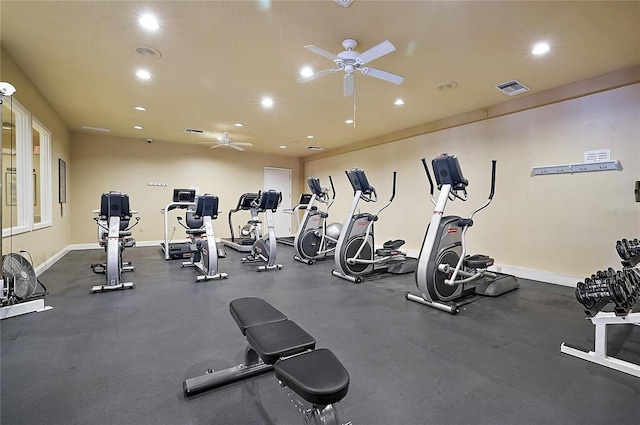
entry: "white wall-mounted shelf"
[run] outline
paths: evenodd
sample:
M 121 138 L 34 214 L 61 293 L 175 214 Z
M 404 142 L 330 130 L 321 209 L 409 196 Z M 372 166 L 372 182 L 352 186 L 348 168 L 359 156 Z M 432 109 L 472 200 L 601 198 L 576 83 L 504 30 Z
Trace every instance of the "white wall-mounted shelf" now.
M 564 165 L 542 166 L 532 167 L 531 176 L 554 174 L 571 174 L 584 172 L 618 170 L 622 170 L 622 166 L 619 160 L 613 160 L 611 161 L 607 161 L 584 163 L 568 164 Z

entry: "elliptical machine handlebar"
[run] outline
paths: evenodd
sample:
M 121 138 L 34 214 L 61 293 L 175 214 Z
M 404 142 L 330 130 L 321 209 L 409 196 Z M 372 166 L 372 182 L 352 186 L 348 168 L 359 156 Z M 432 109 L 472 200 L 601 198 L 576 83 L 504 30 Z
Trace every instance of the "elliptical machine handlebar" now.
M 495 186 L 496 170 L 497 160 L 492 160 L 492 166 L 491 187 L 491 191 L 489 197 L 489 199 L 492 199 L 494 194 Z
M 429 170 L 428 165 L 424 156 L 421 160 L 427 176 L 429 182 L 430 188 L 430 197 L 431 201 L 434 205 L 435 207 L 436 203 L 433 197 L 434 191 L 434 184 L 431 176 Z

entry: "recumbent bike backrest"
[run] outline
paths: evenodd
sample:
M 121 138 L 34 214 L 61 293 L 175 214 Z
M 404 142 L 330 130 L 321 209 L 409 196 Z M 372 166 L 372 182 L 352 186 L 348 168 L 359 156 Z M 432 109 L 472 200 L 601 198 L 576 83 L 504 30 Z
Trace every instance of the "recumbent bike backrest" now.
M 101 202 L 100 215 L 101 219 L 108 221 L 111 217 L 120 217 L 120 230 L 125 230 L 129 223 L 131 216 L 128 195 L 115 191 L 101 194 Z
M 262 193 L 259 199 L 258 207 L 258 211 L 262 212 L 267 210 L 271 210 L 275 212 L 281 201 L 282 197 L 281 193 L 274 190 L 269 190 Z
M 468 185 L 468 180 L 463 177 L 461 169 L 457 157 L 449 155 L 445 153 L 440 155 L 432 160 L 432 165 L 439 191 L 442 186 L 448 184 L 452 186 L 452 190 L 465 190 Z
M 207 216 L 213 218 L 211 219 L 216 219 L 218 215 L 218 209 L 219 199 L 217 196 L 210 194 L 205 194 L 198 198 L 195 212 L 194 213 L 194 218 L 197 219 Z

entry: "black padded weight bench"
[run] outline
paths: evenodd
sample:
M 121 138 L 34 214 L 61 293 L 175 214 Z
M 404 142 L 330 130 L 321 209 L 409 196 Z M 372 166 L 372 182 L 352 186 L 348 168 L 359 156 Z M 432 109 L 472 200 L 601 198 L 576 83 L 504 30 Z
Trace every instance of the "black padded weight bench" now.
M 230 313 L 243 334 L 247 339 L 248 345 L 245 351 L 245 363 L 223 370 L 213 371 L 201 376 L 185 380 L 183 384 L 184 397 L 189 397 L 216 388 L 275 370 L 275 374 L 281 385 L 286 388 L 296 405 L 301 405 L 294 394 L 305 400 L 313 406 L 309 409 L 301 410 L 305 417 L 305 424 L 313 420 L 316 424 L 331 425 L 340 425 L 337 412 L 334 405 L 347 395 L 349 383 L 349 374 L 334 354 L 328 349 L 315 349 L 316 342 L 314 338 L 270 304 L 260 298 L 248 297 L 234 300 L 230 304 Z

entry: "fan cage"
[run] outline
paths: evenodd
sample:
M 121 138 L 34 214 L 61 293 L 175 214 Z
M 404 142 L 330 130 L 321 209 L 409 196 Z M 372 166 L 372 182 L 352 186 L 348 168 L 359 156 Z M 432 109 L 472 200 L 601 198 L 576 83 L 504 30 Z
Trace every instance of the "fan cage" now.
M 33 268 L 26 258 L 18 254 L 12 253 L 3 257 L 2 267 L 4 278 L 10 289 L 10 293 L 20 300 L 31 297 L 35 293 L 37 286 L 37 279 Z

